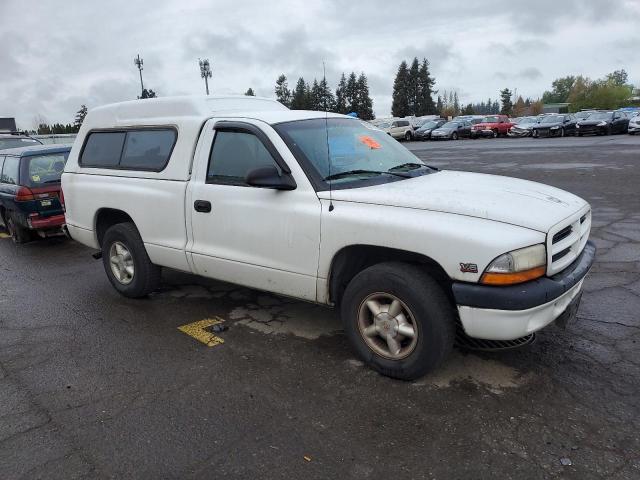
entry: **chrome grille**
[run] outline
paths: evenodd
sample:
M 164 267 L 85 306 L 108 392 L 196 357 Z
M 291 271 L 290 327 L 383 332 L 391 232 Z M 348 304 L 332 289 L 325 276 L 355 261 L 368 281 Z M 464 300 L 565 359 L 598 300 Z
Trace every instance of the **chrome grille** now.
M 587 211 L 583 210 L 570 217 L 552 228 L 549 233 L 547 239 L 547 250 L 548 262 L 547 275 L 554 275 L 570 265 L 581 253 L 588 239 L 591 226 L 591 212 L 587 206 Z

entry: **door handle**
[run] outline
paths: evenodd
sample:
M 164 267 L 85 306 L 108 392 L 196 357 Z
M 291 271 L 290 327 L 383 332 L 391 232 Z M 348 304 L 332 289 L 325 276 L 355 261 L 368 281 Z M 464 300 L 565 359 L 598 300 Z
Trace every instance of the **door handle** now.
M 194 209 L 198 212 L 207 213 L 211 212 L 212 206 L 211 207 L 211 202 L 204 200 L 196 200 L 194 203 Z

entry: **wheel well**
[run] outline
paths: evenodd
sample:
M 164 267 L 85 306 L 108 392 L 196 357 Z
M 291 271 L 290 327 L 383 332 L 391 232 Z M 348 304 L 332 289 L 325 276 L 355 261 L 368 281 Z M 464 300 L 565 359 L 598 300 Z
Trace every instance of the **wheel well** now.
M 436 261 L 425 255 L 413 252 L 384 247 L 365 245 L 354 245 L 343 248 L 335 255 L 330 269 L 329 290 L 329 300 L 339 305 L 345 289 L 351 280 L 362 270 L 379 263 L 394 261 L 416 264 L 422 266 L 442 287 L 452 303 L 453 302 L 452 283 L 450 278 L 444 270 Z
M 105 208 L 98 211 L 96 218 L 95 228 L 98 244 L 102 247 L 102 241 L 107 230 L 112 226 L 119 223 L 125 223 L 129 222 L 134 223 L 131 217 L 126 213 L 120 210 Z

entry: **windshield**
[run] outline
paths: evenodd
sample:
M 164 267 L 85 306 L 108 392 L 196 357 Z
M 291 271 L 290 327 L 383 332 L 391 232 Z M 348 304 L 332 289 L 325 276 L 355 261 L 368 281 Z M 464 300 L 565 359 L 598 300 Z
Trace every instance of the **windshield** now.
M 25 170 L 22 170 L 23 174 L 21 177 L 24 179 L 23 184 L 28 187 L 36 188 L 59 183 L 66 161 L 68 157 L 68 153 L 55 153 L 28 157 L 24 157 L 23 164 L 26 164 L 26 175 L 24 175 Z
M 551 115 L 553 116 L 549 116 L 543 117 L 543 118 L 540 123 L 559 123 L 563 121 L 563 117 L 559 116 L 557 116 Z
M 435 128 L 438 124 L 437 122 L 433 121 L 429 121 L 425 123 L 418 129 L 420 130 L 424 130 L 431 129 Z
M 41 143 L 35 139 L 27 138 L 22 138 L 19 137 L 15 138 L 0 138 L 0 150 L 14 148 L 36 145 L 40 145 Z
M 452 122 L 448 122 L 441 126 L 440 128 L 446 129 L 450 128 L 453 129 L 457 129 L 460 124 L 459 122 L 455 122 L 451 121 Z
M 515 123 L 519 125 L 522 124 L 526 124 L 535 123 L 537 122 L 537 118 L 535 117 L 522 117 L 516 122 Z
M 287 144 L 302 165 L 318 183 L 338 183 L 360 181 L 377 177 L 377 181 L 393 181 L 402 178 L 397 172 L 419 169 L 420 174 L 432 172 L 430 168 L 392 137 L 362 121 L 336 118 L 329 119 L 315 119 L 287 122 L 275 125 L 275 129 Z M 327 154 L 329 150 L 330 168 Z M 327 180 L 330 175 L 334 180 Z
M 588 117 L 590 121 L 601 120 L 608 120 L 612 119 L 613 115 L 611 112 L 597 112 L 592 114 Z
M 575 114 L 575 118 L 579 120 L 588 118 L 594 112 L 579 112 Z
M 495 116 L 488 116 L 483 119 L 483 123 L 499 123 L 499 117 Z

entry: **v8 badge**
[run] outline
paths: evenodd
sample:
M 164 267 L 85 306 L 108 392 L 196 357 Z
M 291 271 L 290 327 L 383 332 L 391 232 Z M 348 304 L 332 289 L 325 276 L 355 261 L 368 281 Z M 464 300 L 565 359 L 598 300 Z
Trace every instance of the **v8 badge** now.
M 460 263 L 460 271 L 464 273 L 478 273 L 478 269 L 477 264 L 473 263 Z

